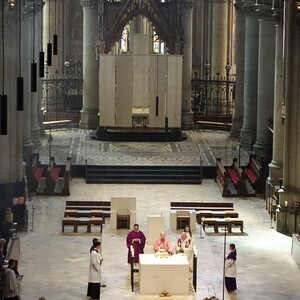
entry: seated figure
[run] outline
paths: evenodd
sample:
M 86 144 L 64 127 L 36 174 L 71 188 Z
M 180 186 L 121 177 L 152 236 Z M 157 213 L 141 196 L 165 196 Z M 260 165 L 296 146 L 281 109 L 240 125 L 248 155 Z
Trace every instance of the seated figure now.
M 162 253 L 164 252 L 169 254 L 170 255 L 174 254 L 173 253 L 173 248 L 170 241 L 167 239 L 166 238 L 166 234 L 163 230 L 160 234 L 160 238 L 155 241 L 154 244 L 154 251 L 155 253 L 159 252 Z

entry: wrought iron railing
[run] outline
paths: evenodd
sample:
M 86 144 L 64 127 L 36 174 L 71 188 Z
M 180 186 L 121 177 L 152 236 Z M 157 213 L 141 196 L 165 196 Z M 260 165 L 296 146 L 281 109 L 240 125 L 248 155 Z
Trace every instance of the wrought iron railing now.
M 201 114 L 205 116 L 224 117 L 232 117 L 233 106 L 235 93 L 235 82 L 233 77 L 221 78 L 218 73 L 214 79 L 192 79 L 192 110 L 196 113 Z

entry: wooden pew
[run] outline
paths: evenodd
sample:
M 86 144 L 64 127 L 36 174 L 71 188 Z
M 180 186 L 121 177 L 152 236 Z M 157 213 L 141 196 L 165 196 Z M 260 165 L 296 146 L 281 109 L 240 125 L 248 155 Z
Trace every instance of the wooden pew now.
M 66 128 L 67 124 L 69 126 L 72 121 L 73 120 L 64 119 L 66 120 L 60 120 L 48 121 L 44 121 L 43 124 L 45 129 L 51 129 L 49 130 L 57 129 L 55 130 L 62 128 Z
M 61 168 L 57 166 L 54 160 L 54 157 L 51 157 L 49 166 L 48 167 L 46 173 L 46 184 L 45 189 L 43 194 L 48 195 L 55 195 L 55 187 L 59 177 L 61 170 Z
M 203 218 L 237 218 L 239 217 L 239 213 L 237 211 L 233 210 L 214 211 L 212 210 L 200 210 L 202 211 L 197 211 L 196 215 L 197 223 L 200 224 Z
M 234 218 L 230 219 L 232 218 L 225 219 L 227 218 L 203 218 L 202 221 L 202 225 L 204 232 L 205 230 L 205 228 L 209 226 L 213 226 L 214 228 L 214 232 L 217 233 L 220 227 L 226 227 L 229 233 L 232 233 L 232 229 L 234 226 L 238 226 L 240 229 L 241 233 L 243 233 L 243 221 L 242 219 Z
M 177 202 L 171 201 L 170 204 L 170 209 L 173 210 L 193 210 L 197 211 L 202 210 L 212 210 L 216 211 L 221 210 L 219 211 L 226 210 L 234 210 L 234 204 L 230 202 L 181 202 Z
M 84 210 L 70 209 L 66 209 L 64 212 L 64 217 L 73 217 L 78 218 L 83 217 L 88 218 L 95 217 L 99 217 L 103 218 L 103 224 L 105 224 L 105 215 L 103 214 L 103 210 L 99 209 Z
M 91 227 L 92 225 L 96 225 L 100 226 L 100 233 L 102 233 L 103 225 L 103 219 L 100 217 L 89 217 L 91 218 L 82 217 L 78 218 L 74 217 L 64 217 L 62 220 L 62 233 L 66 232 L 65 231 L 65 226 L 73 226 L 73 232 L 77 233 L 78 231 L 78 226 L 82 226 L 83 225 L 87 227 L 87 232 L 90 233 L 91 231 Z
M 221 161 L 221 158 L 217 158 L 216 161 L 216 175 L 215 182 L 218 184 L 222 191 L 222 197 L 229 197 L 231 196 L 230 191 L 228 187 L 228 174 L 226 170 Z
M 257 160 L 255 154 L 251 154 L 249 157 L 249 162 L 247 166 L 242 167 L 242 168 L 254 189 L 256 193 L 261 193 L 264 191 L 265 187 L 265 181 L 263 171 L 263 169 Z
M 45 172 L 45 169 L 41 164 L 39 160 L 39 155 L 38 153 L 34 153 L 30 155 L 29 164 L 26 165 L 25 170 L 27 180 L 28 184 L 28 189 L 29 193 L 35 193 L 37 190 L 39 183 Z
M 212 121 L 198 120 L 200 121 L 196 121 L 196 125 L 200 127 L 201 128 L 205 128 L 222 129 L 231 130 L 232 124 L 233 123 L 227 122 L 222 122 Z
M 106 217 L 110 217 L 111 207 L 111 202 L 109 201 L 92 201 L 68 200 L 67 202 L 66 200 L 65 209 L 68 210 L 103 210 L 103 215 L 104 221 Z
M 238 161 L 237 158 L 233 158 L 233 162 L 231 166 L 227 167 L 225 167 L 227 174 L 228 172 L 228 177 L 232 182 L 237 192 L 236 196 L 242 197 L 248 195 L 246 187 L 246 176 L 244 171 L 240 168 L 239 167 L 237 161 Z M 229 195 L 232 196 L 234 196 L 234 194 Z
M 70 191 L 71 173 L 71 163 L 72 165 L 71 157 L 67 157 L 66 165 L 65 168 L 63 176 L 63 187 L 62 194 L 66 196 L 70 196 Z

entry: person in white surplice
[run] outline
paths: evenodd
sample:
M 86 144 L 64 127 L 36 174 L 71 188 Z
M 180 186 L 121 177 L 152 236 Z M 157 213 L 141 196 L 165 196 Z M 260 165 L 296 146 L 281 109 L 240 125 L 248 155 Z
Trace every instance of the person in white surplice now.
M 190 271 L 194 270 L 193 269 L 193 243 L 192 239 L 188 236 L 186 232 L 182 232 L 179 239 L 178 238 L 176 249 L 176 253 L 184 253 L 187 257 L 189 264 Z

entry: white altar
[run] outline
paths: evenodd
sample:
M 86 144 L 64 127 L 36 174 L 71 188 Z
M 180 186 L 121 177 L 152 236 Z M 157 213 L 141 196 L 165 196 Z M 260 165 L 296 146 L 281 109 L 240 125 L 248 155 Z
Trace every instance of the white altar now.
M 177 254 L 167 257 L 168 258 L 162 257 L 164 258 L 159 257 L 154 254 L 140 254 L 139 259 L 139 267 L 140 289 L 140 294 L 158 294 L 164 290 L 166 290 L 173 295 L 185 295 L 189 294 L 189 264 L 187 258 L 185 254 Z

